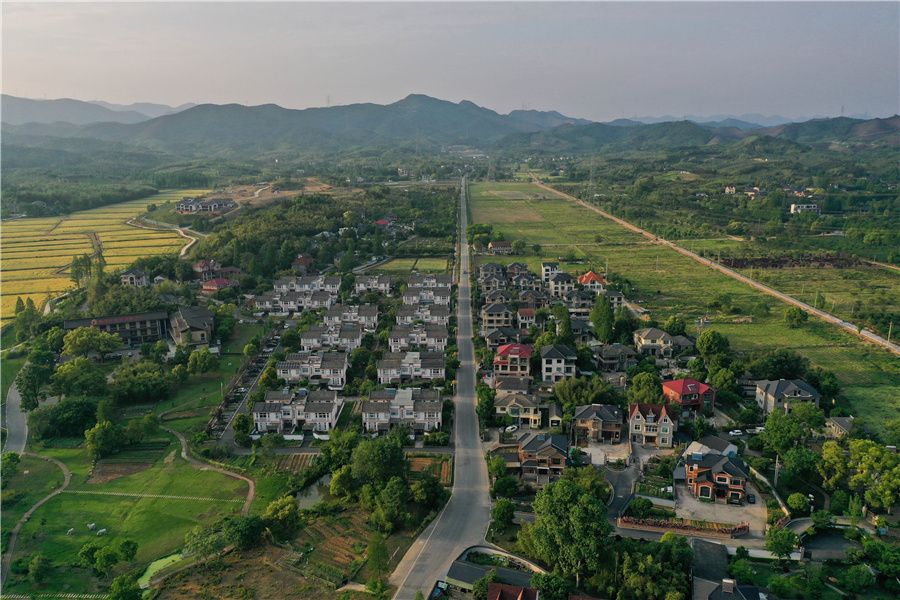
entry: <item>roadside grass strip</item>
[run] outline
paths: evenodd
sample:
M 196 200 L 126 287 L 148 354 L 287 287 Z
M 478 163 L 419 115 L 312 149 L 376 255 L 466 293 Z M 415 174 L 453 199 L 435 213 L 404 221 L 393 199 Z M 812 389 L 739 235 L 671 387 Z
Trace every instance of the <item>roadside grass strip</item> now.
M 140 498 L 167 499 L 186 500 L 205 501 L 220 502 L 245 503 L 246 499 L 233 499 L 189 496 L 149 494 L 117 492 L 91 491 L 79 490 L 66 490 L 61 493 L 113 496 L 133 497 Z
M 29 600 L 35 598 L 55 598 L 78 599 L 97 599 L 97 600 L 109 598 L 109 594 L 88 594 L 66 593 L 54 593 L 49 593 L 10 594 L 6 593 L 2 595 L 4 599 L 21 600 Z

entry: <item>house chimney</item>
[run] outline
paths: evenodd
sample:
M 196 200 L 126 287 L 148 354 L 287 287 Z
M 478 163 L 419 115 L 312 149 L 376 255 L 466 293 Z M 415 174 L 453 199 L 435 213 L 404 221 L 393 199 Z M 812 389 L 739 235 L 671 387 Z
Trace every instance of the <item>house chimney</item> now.
M 733 594 L 735 586 L 735 580 L 731 579 L 722 579 L 722 589 L 723 593 Z

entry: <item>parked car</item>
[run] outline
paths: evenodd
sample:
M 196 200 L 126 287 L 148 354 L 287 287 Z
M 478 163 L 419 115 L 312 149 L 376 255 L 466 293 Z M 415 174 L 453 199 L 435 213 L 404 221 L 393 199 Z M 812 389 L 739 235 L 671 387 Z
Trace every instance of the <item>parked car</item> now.
M 505 430 L 506 432 L 511 433 L 517 431 L 518 427 L 519 426 L 513 425 L 506 427 Z
M 755 504 L 756 500 L 755 495 L 753 494 L 748 494 L 747 497 L 747 502 L 751 504 Z
M 731 430 L 730 432 L 729 430 L 729 435 L 734 436 L 740 436 L 744 433 L 740 430 Z

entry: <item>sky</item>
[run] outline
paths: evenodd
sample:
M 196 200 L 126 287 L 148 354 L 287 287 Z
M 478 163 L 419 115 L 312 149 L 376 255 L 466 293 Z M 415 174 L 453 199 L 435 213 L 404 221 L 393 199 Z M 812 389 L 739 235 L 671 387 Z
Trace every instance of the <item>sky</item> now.
M 336 2 L 209 2 L 17 3 L 4 0 L 2 7 L 2 93 L 31 98 L 73 98 L 117 103 L 152 102 L 175 106 L 185 103 L 275 104 L 293 109 L 367 102 L 387 105 L 415 92 L 454 102 L 466 100 L 502 113 L 517 109 L 556 110 L 566 115 L 600 121 L 624 117 L 746 114 L 779 115 L 790 118 L 860 114 L 885 117 L 900 111 L 900 2 Z

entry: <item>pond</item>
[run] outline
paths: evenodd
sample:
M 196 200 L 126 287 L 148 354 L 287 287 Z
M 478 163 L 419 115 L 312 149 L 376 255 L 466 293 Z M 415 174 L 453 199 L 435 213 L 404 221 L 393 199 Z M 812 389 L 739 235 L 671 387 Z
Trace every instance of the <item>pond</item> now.
M 311 484 L 299 492 L 296 497 L 300 509 L 308 509 L 318 502 L 324 500 L 331 500 L 335 499 L 330 493 L 330 485 L 332 478 L 331 474 L 327 473 Z
M 164 568 L 181 560 L 183 556 L 179 553 L 178 553 L 159 559 L 150 564 L 145 571 L 137 581 L 138 585 L 149 583 L 153 576 Z

